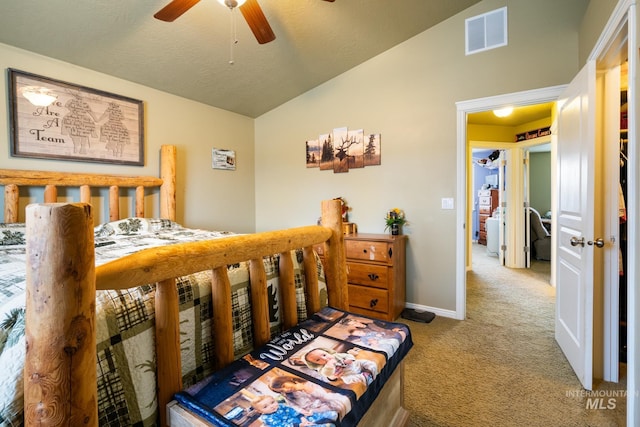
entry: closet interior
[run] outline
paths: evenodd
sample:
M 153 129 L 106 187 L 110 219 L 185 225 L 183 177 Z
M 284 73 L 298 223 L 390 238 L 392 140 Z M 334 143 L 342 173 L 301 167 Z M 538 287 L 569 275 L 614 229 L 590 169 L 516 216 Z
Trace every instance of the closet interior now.
M 621 94 L 620 125 L 620 167 L 619 204 L 619 245 L 620 249 L 619 260 L 619 316 L 620 320 L 619 347 L 619 361 L 626 364 L 627 358 L 627 278 L 626 274 L 627 268 L 627 215 L 626 210 L 627 188 L 627 155 L 628 151 L 627 114 L 626 67 L 622 67 L 622 76 L 621 80 L 622 86 Z

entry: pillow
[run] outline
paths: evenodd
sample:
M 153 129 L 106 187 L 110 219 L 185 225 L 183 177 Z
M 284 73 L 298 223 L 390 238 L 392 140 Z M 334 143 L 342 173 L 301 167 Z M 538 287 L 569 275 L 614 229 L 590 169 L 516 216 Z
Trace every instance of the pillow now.
M 25 235 L 26 237 L 26 227 L 24 223 L 0 223 L 0 246 L 5 246 L 26 245 Z
M 101 224 L 94 228 L 94 237 L 106 237 L 118 235 L 138 235 L 151 233 L 169 229 L 176 229 L 183 228 L 178 224 L 170 220 L 155 218 L 157 219 L 141 218 L 128 218 Z

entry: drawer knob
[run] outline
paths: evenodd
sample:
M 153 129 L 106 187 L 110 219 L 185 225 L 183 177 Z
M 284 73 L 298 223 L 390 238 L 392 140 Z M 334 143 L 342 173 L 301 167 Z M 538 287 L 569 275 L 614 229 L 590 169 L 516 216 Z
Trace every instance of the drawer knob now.
M 379 276 L 377 274 L 373 273 L 369 273 L 368 276 L 370 280 L 374 281 L 379 279 Z
M 372 308 L 376 306 L 378 302 L 378 299 L 372 299 L 370 302 L 370 307 Z

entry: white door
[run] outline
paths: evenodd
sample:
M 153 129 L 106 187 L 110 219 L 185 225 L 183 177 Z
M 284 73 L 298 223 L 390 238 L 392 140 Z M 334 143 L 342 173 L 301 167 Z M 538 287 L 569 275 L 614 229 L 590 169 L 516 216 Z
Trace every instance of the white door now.
M 594 220 L 594 164 L 596 107 L 595 92 L 596 75 L 595 61 L 589 61 L 560 96 L 557 120 L 558 128 L 557 170 L 558 186 L 557 216 L 556 319 L 556 339 L 583 386 L 588 390 L 592 390 L 593 366 L 593 270 L 594 246 L 586 243 L 593 240 Z
M 506 223 L 505 210 L 507 205 L 506 184 L 506 169 L 507 163 L 505 150 L 500 150 L 498 174 L 499 176 L 499 198 L 498 207 L 499 205 L 498 213 L 499 211 L 498 218 L 499 224 L 498 228 L 499 232 L 499 241 L 498 246 L 499 262 L 501 266 L 505 266 L 505 252 L 507 248 L 505 238 Z
M 530 153 L 528 148 L 523 151 L 523 189 L 524 211 L 525 249 L 526 247 L 525 258 L 525 268 L 531 268 L 531 253 L 532 249 L 531 238 L 530 215 L 529 206 L 530 208 Z

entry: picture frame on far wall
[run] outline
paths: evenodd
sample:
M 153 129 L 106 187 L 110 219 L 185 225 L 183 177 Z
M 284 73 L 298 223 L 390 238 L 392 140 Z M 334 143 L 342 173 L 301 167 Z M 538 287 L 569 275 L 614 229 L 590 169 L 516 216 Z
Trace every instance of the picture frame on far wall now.
M 212 148 L 212 169 L 231 170 L 236 170 L 236 154 L 234 150 Z
M 8 73 L 9 88 L 11 155 L 17 157 L 108 163 L 123 165 L 144 166 L 144 107 L 142 101 L 9 68 Z M 49 105 L 41 99 L 49 97 Z

